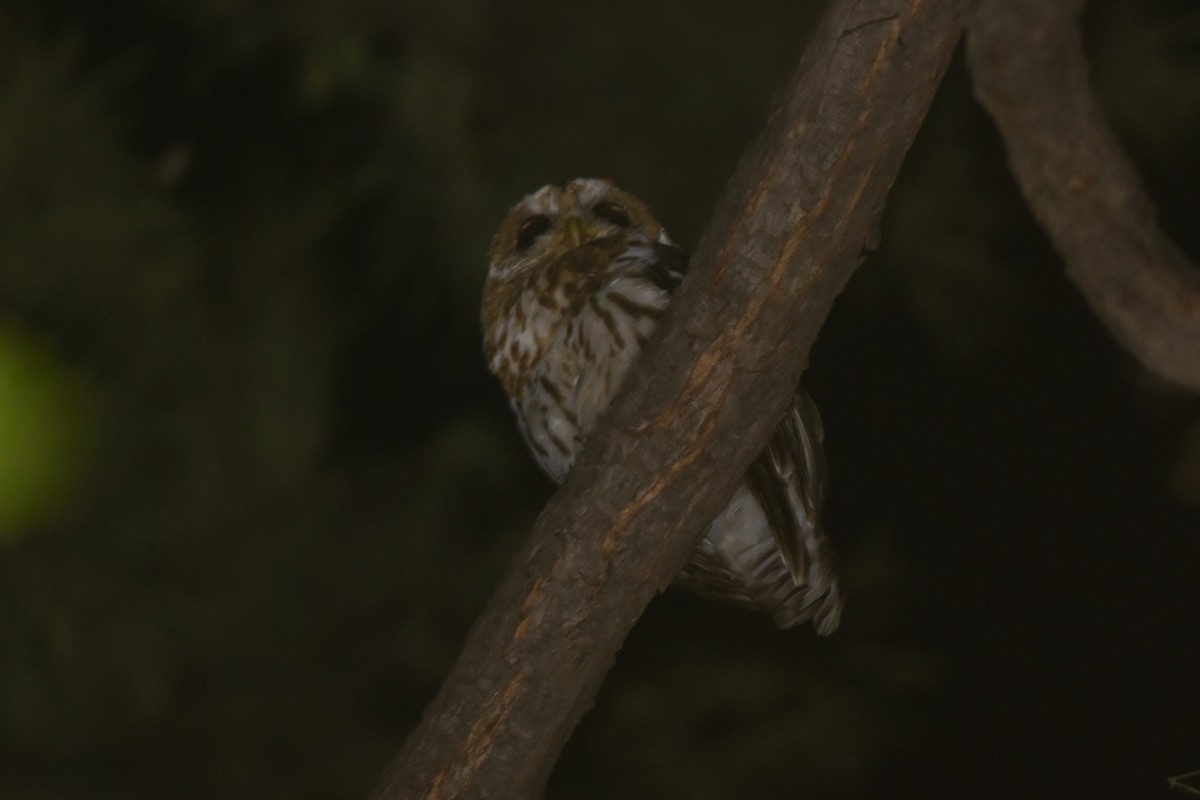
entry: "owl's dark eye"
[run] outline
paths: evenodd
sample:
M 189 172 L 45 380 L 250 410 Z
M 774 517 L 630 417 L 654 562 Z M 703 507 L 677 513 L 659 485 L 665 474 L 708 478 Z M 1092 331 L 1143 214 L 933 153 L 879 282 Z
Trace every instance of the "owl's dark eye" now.
M 517 231 L 516 248 L 518 252 L 526 250 L 543 234 L 551 228 L 551 220 L 545 215 L 534 215 L 523 221 Z
M 591 208 L 594 215 L 604 221 L 619 227 L 629 227 L 631 224 L 631 219 L 627 211 L 621 206 L 615 203 L 607 201 L 602 201 L 597 203 Z

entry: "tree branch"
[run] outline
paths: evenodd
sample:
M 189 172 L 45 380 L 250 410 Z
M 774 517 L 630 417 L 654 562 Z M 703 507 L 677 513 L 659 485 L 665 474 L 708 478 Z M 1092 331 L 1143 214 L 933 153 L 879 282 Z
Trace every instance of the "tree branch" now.
M 968 53 L 977 96 L 998 125 L 1023 195 L 1065 261 L 1068 274 L 1114 337 L 1150 371 L 1200 392 L 1200 273 L 1158 228 L 1152 204 L 1142 190 L 1134 167 L 1121 149 L 1088 82 L 1086 64 L 1077 20 L 1083 0 L 980 0 L 974 5 L 969 24 Z
M 950 58 L 964 21 L 966 0 L 837 0 L 813 36 L 791 86 L 762 135 L 740 163 L 693 258 L 691 274 L 602 425 L 559 492 L 549 501 L 522 551 L 471 631 L 458 662 L 378 789 L 376 798 L 521 798 L 539 796 L 561 748 L 595 695 L 616 651 L 650 599 L 671 581 L 704 528 L 722 507 L 786 409 L 816 334 L 875 233 L 883 203 Z

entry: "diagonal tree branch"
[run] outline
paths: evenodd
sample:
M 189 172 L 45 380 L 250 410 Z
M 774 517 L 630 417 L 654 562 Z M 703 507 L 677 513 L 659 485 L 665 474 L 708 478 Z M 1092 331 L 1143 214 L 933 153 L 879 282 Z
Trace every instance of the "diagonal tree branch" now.
M 653 596 L 671 581 L 707 523 L 718 513 L 782 416 L 822 323 L 874 236 L 885 199 L 956 45 L 965 17 L 966 0 L 837 0 L 811 39 L 791 87 L 735 173 L 695 254 L 690 276 L 609 414 L 563 486 L 545 507 L 530 538 L 471 631 L 459 660 L 377 791 L 376 798 L 522 798 L 538 796 L 565 741 L 588 707 L 624 638 Z
M 1067 273 L 1114 337 L 1149 369 L 1165 378 L 1200 392 L 1200 273 L 1157 226 L 1153 205 L 1143 191 L 1135 169 L 1120 147 L 1090 86 L 1078 23 L 1082 0 L 980 0 L 974 4 L 969 25 L 968 54 L 977 95 L 1000 129 L 1012 168 L 1026 200 L 1065 261 Z

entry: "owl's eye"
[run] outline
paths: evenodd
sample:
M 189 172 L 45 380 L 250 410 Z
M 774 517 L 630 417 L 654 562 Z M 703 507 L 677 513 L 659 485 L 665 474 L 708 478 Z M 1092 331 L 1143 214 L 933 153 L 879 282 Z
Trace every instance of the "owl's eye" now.
M 545 215 L 534 215 L 523 221 L 517 231 L 516 246 L 517 251 L 523 251 L 529 248 L 539 237 L 550 229 L 552 221 Z
M 631 224 L 631 219 L 627 211 L 622 207 L 615 203 L 607 201 L 602 201 L 597 203 L 591 208 L 594 215 L 604 221 L 619 227 L 629 227 Z

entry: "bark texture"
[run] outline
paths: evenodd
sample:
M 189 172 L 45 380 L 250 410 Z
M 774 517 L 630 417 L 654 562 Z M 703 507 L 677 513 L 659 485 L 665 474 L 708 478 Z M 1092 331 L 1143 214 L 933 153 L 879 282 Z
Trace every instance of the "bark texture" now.
M 723 506 L 786 410 L 812 344 L 833 303 L 874 238 L 887 194 L 922 120 L 965 23 L 966 0 L 836 0 L 810 41 L 792 83 L 761 136 L 740 163 L 693 258 L 691 273 L 609 413 L 565 483 L 546 506 L 531 536 L 472 629 L 458 661 L 376 792 L 376 798 L 538 798 L 563 745 L 591 702 L 621 643 L 652 597 L 670 583 L 705 526 Z
M 968 33 L 968 53 L 976 94 L 996 122 L 1023 195 L 1064 260 L 1068 276 L 1076 284 L 1095 313 L 1126 350 L 1157 375 L 1200 392 L 1200 273 L 1157 226 L 1155 209 L 1141 187 L 1139 177 L 1108 124 L 1091 86 L 1078 23 L 1083 0 L 979 0 L 973 6 Z

